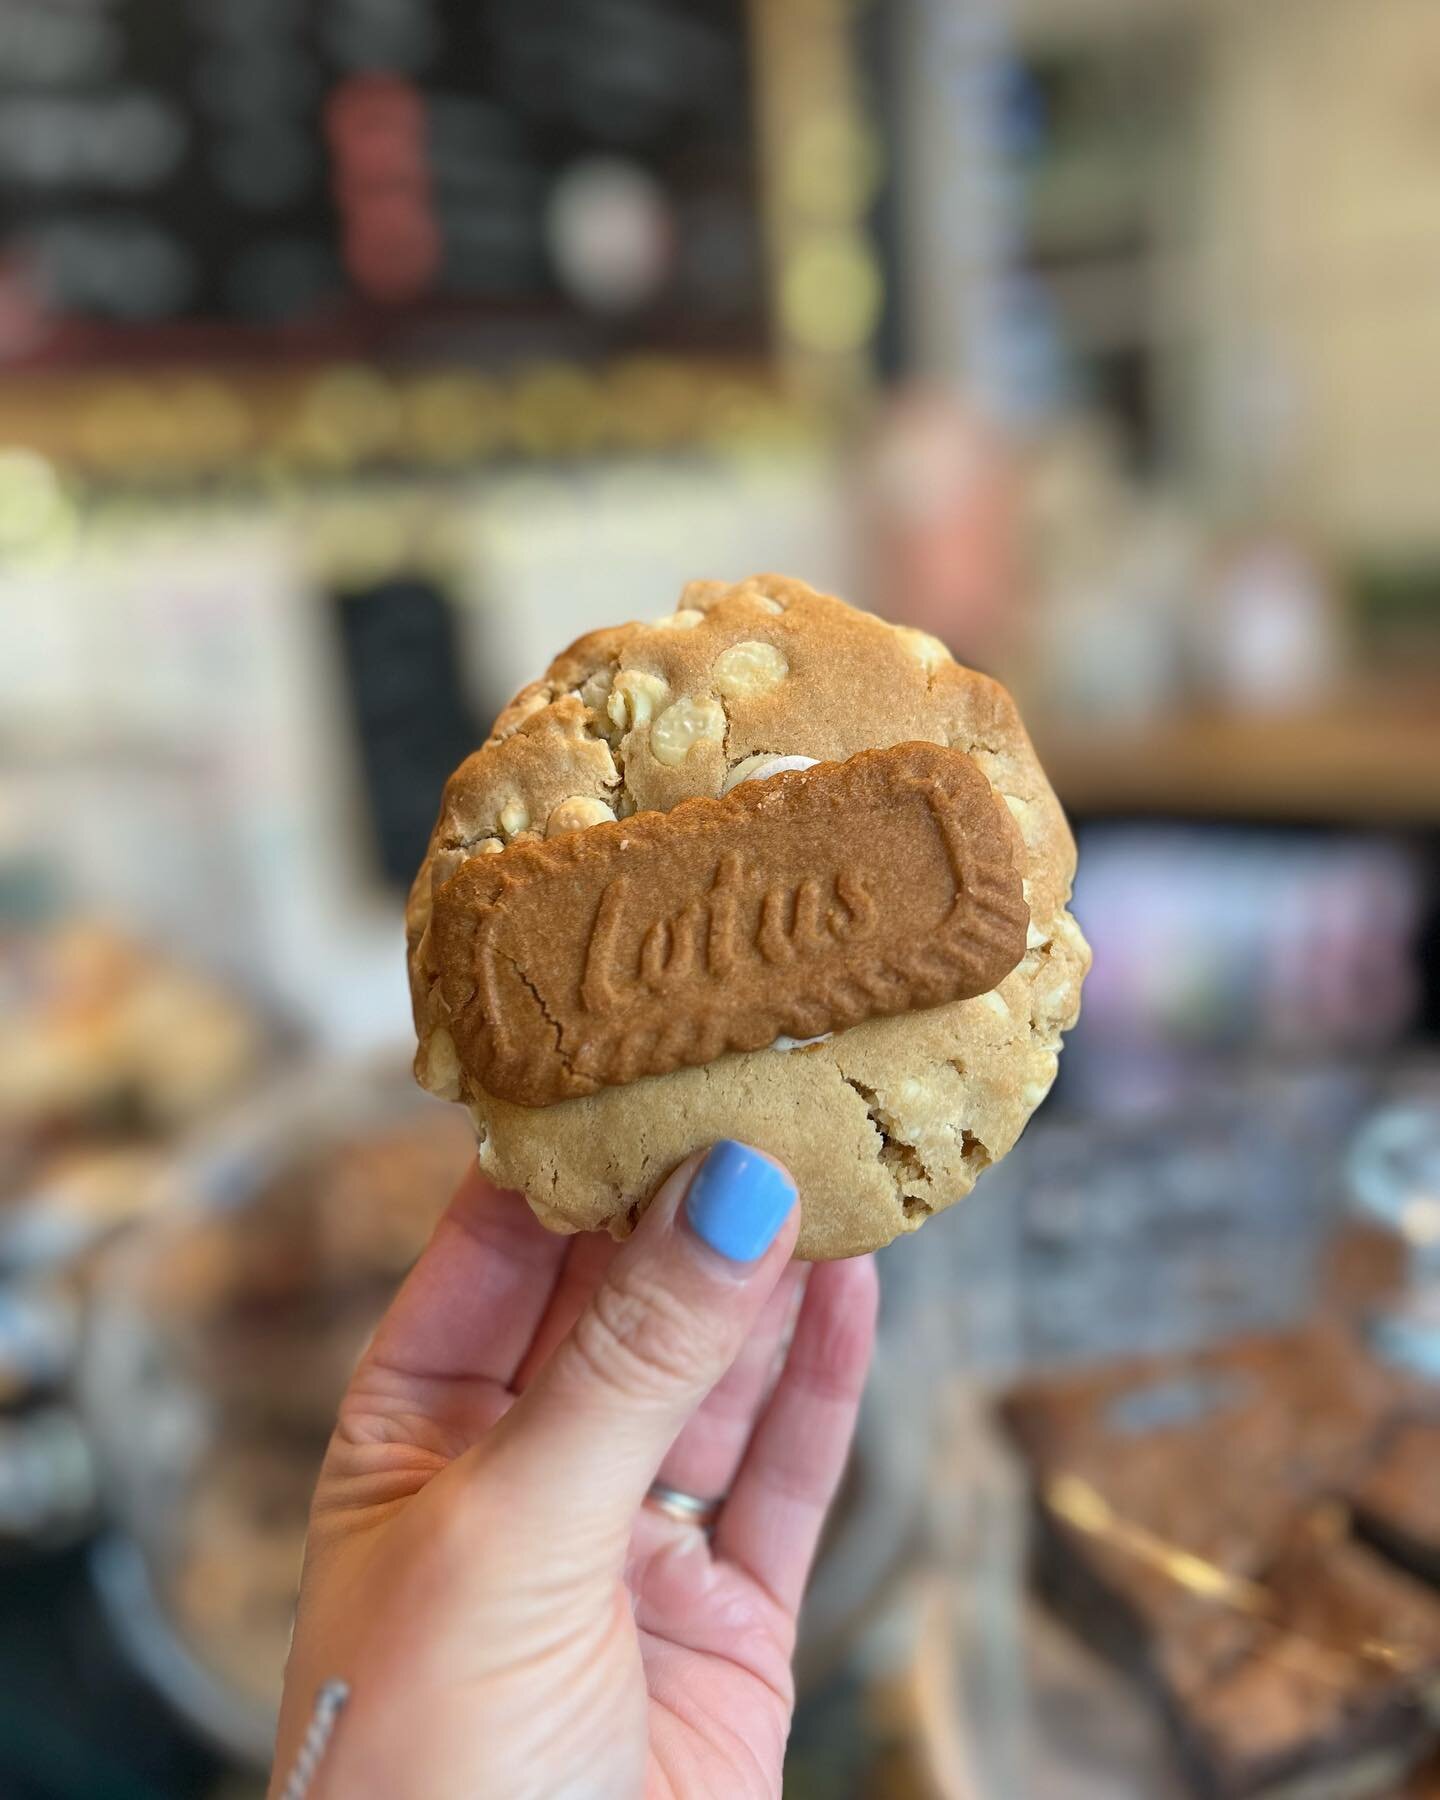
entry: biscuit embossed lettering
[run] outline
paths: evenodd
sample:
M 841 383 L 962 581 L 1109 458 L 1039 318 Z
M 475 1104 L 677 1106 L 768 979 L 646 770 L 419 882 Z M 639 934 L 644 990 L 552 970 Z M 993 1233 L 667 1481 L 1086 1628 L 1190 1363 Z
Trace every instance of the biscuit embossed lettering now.
M 811 1038 L 874 1018 L 974 996 L 995 987 L 1024 956 L 1028 911 L 1021 892 L 1023 845 L 1012 819 L 972 759 L 960 752 L 918 742 L 743 784 L 721 800 L 701 799 L 465 862 L 436 895 L 432 919 L 443 1002 L 463 1068 L 480 1087 L 501 1098 L 535 1107 L 769 1044 L 779 1037 Z
M 807 877 L 796 886 L 778 882 L 758 889 L 758 905 L 744 905 L 752 882 L 741 856 L 732 851 L 721 854 L 704 898 L 644 925 L 643 904 L 623 872 L 606 885 L 586 948 L 581 997 L 586 1012 L 602 1016 L 625 1004 L 639 987 L 655 992 L 681 988 L 698 969 L 721 978 L 747 962 L 785 966 L 807 955 L 823 954 L 834 942 L 854 942 L 876 930 L 880 915 L 877 903 L 862 878 L 842 868 L 825 881 Z

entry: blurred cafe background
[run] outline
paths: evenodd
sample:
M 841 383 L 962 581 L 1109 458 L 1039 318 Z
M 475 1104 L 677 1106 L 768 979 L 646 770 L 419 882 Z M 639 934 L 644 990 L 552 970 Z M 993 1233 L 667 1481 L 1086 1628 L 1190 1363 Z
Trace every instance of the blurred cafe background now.
M 445 776 L 512 691 L 591 625 L 667 612 L 686 578 L 781 570 L 931 631 L 1014 686 L 1082 845 L 1077 909 L 1097 959 L 1054 1097 L 1017 1150 L 956 1213 L 883 1254 L 884 1337 L 856 1457 L 808 1605 L 786 1794 L 805 1800 L 1182 1800 L 1185 1795 L 1440 1796 L 1440 705 L 1440 7 L 1421 0 L 0 0 L 0 1800 L 259 1800 L 308 1493 L 345 1371 L 470 1154 L 463 1118 L 413 1089 L 399 912 Z

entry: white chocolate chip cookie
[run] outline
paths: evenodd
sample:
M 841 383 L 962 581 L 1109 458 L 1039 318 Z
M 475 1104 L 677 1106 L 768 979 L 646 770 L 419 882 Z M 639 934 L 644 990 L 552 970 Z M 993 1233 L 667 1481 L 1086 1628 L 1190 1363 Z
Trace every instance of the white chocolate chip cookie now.
M 996 683 L 955 663 L 938 640 L 861 613 L 794 580 L 762 575 L 738 584 L 690 583 L 670 619 L 603 630 L 578 641 L 502 713 L 491 739 L 453 775 L 406 913 L 411 981 L 420 1046 L 416 1074 L 432 1090 L 467 1103 L 478 1129 L 480 1163 L 497 1183 L 522 1190 L 543 1222 L 560 1231 L 604 1229 L 623 1237 L 661 1178 L 689 1153 L 729 1136 L 775 1153 L 796 1175 L 804 1208 L 799 1255 L 820 1260 L 873 1250 L 965 1196 L 982 1170 L 1008 1151 L 1054 1080 L 1062 1034 L 1075 1020 L 1090 952 L 1067 908 L 1076 861 L 1072 837 L 1008 694 Z M 483 1092 L 458 1064 L 432 958 L 431 899 L 469 858 L 673 805 L 694 795 L 717 796 L 738 782 L 917 740 L 967 751 L 1005 802 L 1023 841 L 1025 894 L 1032 916 L 1024 958 L 991 993 L 907 1015 L 873 1020 L 812 1042 L 737 1055 L 530 1109 Z

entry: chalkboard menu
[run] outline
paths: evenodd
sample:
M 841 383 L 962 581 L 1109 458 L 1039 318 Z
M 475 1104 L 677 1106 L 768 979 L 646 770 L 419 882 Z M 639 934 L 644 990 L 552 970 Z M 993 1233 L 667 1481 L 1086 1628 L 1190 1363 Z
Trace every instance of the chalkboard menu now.
M 447 598 L 425 577 L 397 575 L 378 584 L 333 595 L 344 679 L 359 756 L 365 810 L 371 823 L 378 868 L 386 883 L 404 889 L 424 855 L 439 795 L 449 774 L 484 737 L 456 678 L 460 661 L 455 618 Z
M 391 355 L 412 360 L 607 353 L 640 341 L 681 351 L 760 352 L 767 338 L 745 0 L 0 0 L 0 362 L 11 366 L 227 356 Z

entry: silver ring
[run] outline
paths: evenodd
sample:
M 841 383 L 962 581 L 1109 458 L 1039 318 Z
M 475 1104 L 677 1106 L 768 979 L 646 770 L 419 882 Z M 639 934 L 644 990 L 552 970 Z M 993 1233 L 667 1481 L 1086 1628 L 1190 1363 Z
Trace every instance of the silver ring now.
M 724 1504 L 724 1498 L 702 1499 L 657 1480 L 651 1483 L 644 1503 L 676 1522 L 690 1525 L 707 1532 L 716 1521 Z

